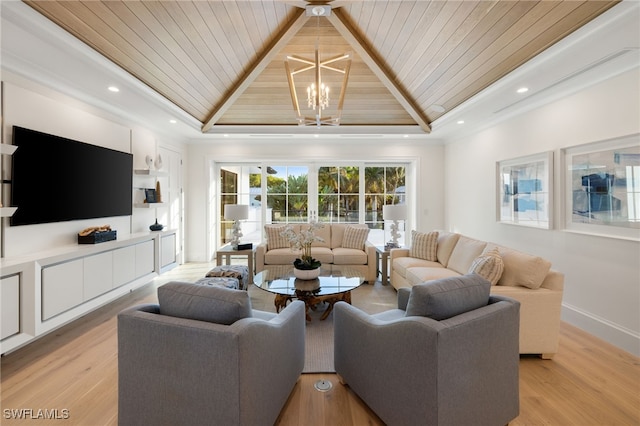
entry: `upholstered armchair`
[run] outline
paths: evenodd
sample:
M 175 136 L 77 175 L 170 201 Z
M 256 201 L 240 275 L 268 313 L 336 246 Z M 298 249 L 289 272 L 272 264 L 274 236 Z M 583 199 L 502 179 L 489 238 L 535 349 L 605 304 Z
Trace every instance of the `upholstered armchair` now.
M 159 304 L 141 305 L 124 310 L 118 316 L 118 422 L 120 426 L 141 424 L 158 425 L 274 425 L 304 367 L 305 307 L 303 302 L 294 301 L 278 314 L 252 310 L 249 295 L 245 291 L 183 283 L 171 282 L 158 289 Z
M 460 277 L 448 278 L 398 290 L 398 308 L 371 316 L 346 303 L 340 302 L 335 305 L 334 312 L 335 368 L 343 383 L 347 385 L 389 426 L 431 425 L 505 425 L 519 414 L 518 356 L 519 302 L 505 297 L 489 295 L 490 283 L 476 274 Z

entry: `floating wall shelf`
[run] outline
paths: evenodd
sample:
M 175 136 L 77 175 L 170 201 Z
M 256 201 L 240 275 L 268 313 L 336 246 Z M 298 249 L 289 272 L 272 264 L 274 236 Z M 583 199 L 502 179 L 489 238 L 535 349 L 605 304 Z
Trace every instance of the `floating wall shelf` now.
M 18 147 L 14 145 L 4 144 L 0 144 L 0 153 L 6 155 L 12 155 Z
M 143 169 L 137 169 L 133 172 L 138 175 L 154 176 L 158 177 L 159 176 L 168 176 L 169 174 L 168 172 L 164 171 L 157 170 Z
M 17 211 L 17 207 L 1 207 L 0 210 L 0 217 L 10 217 Z

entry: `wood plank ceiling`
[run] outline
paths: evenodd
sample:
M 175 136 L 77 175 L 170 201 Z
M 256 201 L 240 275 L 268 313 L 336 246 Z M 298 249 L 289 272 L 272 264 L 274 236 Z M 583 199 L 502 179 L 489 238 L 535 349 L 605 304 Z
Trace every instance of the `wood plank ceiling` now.
M 330 17 L 306 16 L 304 1 L 267 0 L 239 1 L 133 1 L 129 0 L 89 1 L 39 1 L 25 0 L 27 4 L 149 86 L 202 123 L 203 133 L 216 126 L 297 125 L 284 66 L 285 56 L 291 54 L 312 59 L 317 41 L 321 60 L 349 52 L 353 54 L 341 122 L 342 126 L 384 126 L 414 125 L 429 133 L 431 122 L 463 102 L 613 6 L 618 1 L 503 1 L 381 1 L 375 0 L 316 2 L 332 5 Z M 325 115 L 335 114 L 341 78 L 324 71 L 323 78 L 331 87 L 332 102 Z M 296 76 L 299 95 L 311 80 Z

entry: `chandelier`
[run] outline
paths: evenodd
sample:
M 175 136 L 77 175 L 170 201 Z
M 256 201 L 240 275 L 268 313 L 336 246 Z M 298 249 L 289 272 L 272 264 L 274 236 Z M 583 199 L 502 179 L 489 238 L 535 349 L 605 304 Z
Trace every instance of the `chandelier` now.
M 314 125 L 319 127 L 323 125 L 329 125 L 338 126 L 340 122 L 345 93 L 351 62 L 351 54 L 348 53 L 321 61 L 319 51 L 319 22 L 320 16 L 327 16 L 331 11 L 330 6 L 308 6 L 307 15 L 317 16 L 317 34 L 314 59 L 308 59 L 293 55 L 287 55 L 284 61 L 293 105 L 299 126 L 307 126 Z M 330 90 L 329 85 L 322 81 L 322 71 L 334 72 L 342 75 L 342 83 L 339 93 L 335 116 L 323 116 L 323 111 L 329 107 L 331 101 L 329 96 Z M 313 82 L 306 87 L 307 96 L 306 103 L 309 115 L 305 115 L 301 111 L 295 84 L 295 76 L 307 72 L 314 72 Z M 297 64 L 298 68 L 292 66 L 293 61 Z M 343 63 L 340 68 L 337 63 Z

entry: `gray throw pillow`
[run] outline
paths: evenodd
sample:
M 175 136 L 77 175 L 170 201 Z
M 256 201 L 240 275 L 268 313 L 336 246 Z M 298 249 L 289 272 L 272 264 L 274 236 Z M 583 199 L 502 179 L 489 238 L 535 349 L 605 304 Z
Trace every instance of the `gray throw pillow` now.
M 180 282 L 170 282 L 158 288 L 158 297 L 160 314 L 169 316 L 178 317 L 229 325 L 240 319 L 252 316 L 252 311 L 250 297 L 246 291 L 229 289 L 224 287 L 216 287 Z
M 427 282 L 412 287 L 407 306 L 405 316 L 423 316 L 438 320 L 442 320 L 479 308 L 488 304 L 491 284 L 488 280 L 476 274 L 470 274 L 457 277 L 451 277 Z

